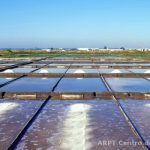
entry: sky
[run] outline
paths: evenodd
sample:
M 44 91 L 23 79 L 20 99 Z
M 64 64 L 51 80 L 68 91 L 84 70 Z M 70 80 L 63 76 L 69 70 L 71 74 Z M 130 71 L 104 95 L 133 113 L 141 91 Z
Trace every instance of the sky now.
M 98 48 L 102 48 L 105 46 L 114 48 L 118 47 L 135 48 L 150 48 L 150 0 L 0 0 L 0 48 L 41 48 L 39 47 L 48 48 L 54 47 L 67 48 L 74 48 L 76 47 L 81 48 L 85 47 Z

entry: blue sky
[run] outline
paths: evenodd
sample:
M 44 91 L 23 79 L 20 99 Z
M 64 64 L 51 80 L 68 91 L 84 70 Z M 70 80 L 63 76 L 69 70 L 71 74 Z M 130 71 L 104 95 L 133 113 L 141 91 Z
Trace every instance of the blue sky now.
M 3 48 L 7 47 L 16 48 L 22 47 L 26 48 L 31 47 L 96 47 L 104 47 L 104 45 L 111 47 L 122 47 L 120 46 L 129 47 L 150 47 L 150 0 L 0 0 L 0 47 Z

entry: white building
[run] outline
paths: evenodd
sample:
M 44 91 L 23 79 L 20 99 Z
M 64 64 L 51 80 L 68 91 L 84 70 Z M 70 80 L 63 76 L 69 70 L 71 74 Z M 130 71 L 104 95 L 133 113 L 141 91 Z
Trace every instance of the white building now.
M 42 51 L 51 52 L 51 49 L 42 49 Z
M 85 51 L 89 51 L 89 48 L 77 48 L 77 50 L 83 51 L 81 50 Z

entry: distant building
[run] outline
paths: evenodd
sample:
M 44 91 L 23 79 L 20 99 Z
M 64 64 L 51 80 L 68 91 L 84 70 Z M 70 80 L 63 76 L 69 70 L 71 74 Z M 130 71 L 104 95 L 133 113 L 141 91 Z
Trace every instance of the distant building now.
M 147 49 L 145 48 L 139 48 L 135 50 L 139 51 L 147 51 Z
M 89 48 L 77 48 L 77 50 L 84 51 L 89 51 Z
M 118 48 L 114 49 L 113 48 L 108 50 L 113 51 L 123 51 L 123 49 L 116 49 Z
M 42 49 L 42 51 L 49 52 L 51 52 L 51 49 Z
M 103 51 L 123 51 L 123 49 L 114 48 L 110 48 L 104 49 L 105 48 L 101 49 L 101 48 L 98 50 Z

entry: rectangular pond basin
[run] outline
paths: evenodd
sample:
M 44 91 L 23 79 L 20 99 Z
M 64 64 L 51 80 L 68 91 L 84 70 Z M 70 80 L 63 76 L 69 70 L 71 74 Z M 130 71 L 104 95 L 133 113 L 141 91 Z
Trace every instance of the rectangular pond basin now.
M 3 73 L 27 73 L 32 72 L 38 68 L 15 68 L 13 69 L 8 69 L 2 72 Z
M 46 63 L 50 61 L 54 61 L 51 59 L 44 59 L 46 60 L 41 60 L 37 62 L 45 62 Z
M 115 66 L 140 66 L 138 64 L 134 63 L 126 63 L 122 64 L 118 63 L 120 64 L 112 64 Z
M 86 62 L 91 63 L 92 63 L 92 60 L 85 60 L 81 59 L 83 60 L 73 60 L 73 63 L 88 63 Z
M 26 124 L 36 112 L 43 102 L 44 101 L 40 101 L 34 100 L 35 101 L 29 100 L 20 100 L 22 101 L 16 100 L 0 100 L 0 150 L 6 150 L 15 139 L 18 134 L 19 134 Z
M 0 78 L 0 86 L 14 79 L 15 78 Z
M 49 66 L 58 68 L 57 67 L 65 66 L 69 66 L 68 67 L 72 64 L 51 64 L 47 65 Z
M 139 141 L 134 134 L 128 125 L 123 116 L 115 104 L 115 102 L 111 100 L 98 100 L 80 101 L 82 100 L 74 101 L 61 101 L 57 100 L 55 101 L 49 101 L 48 103 L 26 133 L 17 146 L 16 150 L 25 149 L 30 149 L 34 150 L 38 149 L 61 150 L 110 150 L 108 149 L 115 150 L 123 150 L 123 149 L 127 150 L 131 149 L 142 150 L 142 147 L 140 146 L 127 145 L 119 144 L 119 141 L 126 142 L 134 141 L 139 143 Z M 114 143 L 104 145 L 102 141 L 107 141 L 113 141 Z
M 80 67 L 85 66 L 92 66 L 96 64 L 90 63 L 86 64 L 88 63 L 81 63 L 83 64 L 79 63 L 75 63 L 71 65 L 74 66 L 82 66 Z
M 140 66 L 137 64 L 121 64 L 113 63 L 114 62 L 110 63 L 104 64 L 106 63 L 102 64 L 95 64 L 98 66 L 113 66 L 111 67 L 116 66 L 123 66 L 121 67 L 126 66 Z
M 65 57 L 61 56 L 59 57 L 55 57 L 48 60 L 67 60 L 65 59 L 70 60 L 79 59 L 75 57 Z
M 97 69 L 86 69 L 80 68 L 82 69 L 70 69 L 66 72 L 69 73 L 99 73 Z
M 70 59 L 71 60 L 67 59 L 69 60 L 60 59 L 58 60 L 49 60 L 49 62 L 55 63 L 60 62 L 64 63 L 62 64 L 66 63 L 70 63 L 68 62 L 75 63 L 84 63 L 89 62 L 87 63 L 92 63 L 92 61 L 90 60 L 82 60 Z M 47 62 L 48 62 L 48 61 L 47 61 Z
M 110 66 L 115 63 L 94 63 L 95 65 L 104 66 Z
M 48 64 L 30 64 L 27 66 L 41 66 L 41 67 L 46 65 Z
M 55 92 L 107 92 L 107 90 L 101 79 L 102 78 L 63 78 L 58 85 L 55 90 Z
M 59 57 L 55 57 L 51 59 L 67 59 L 80 60 L 80 59 L 83 60 L 88 60 L 92 58 L 86 57 L 81 57 L 67 56 L 57 56 Z
M 36 71 L 34 72 L 36 73 L 65 73 L 67 70 L 67 68 L 63 69 L 55 68 L 42 68 L 44 69 L 40 69 Z
M 60 79 L 58 78 L 31 78 L 26 77 L 19 79 L 1 88 L 0 87 L 0 92 L 50 92 L 58 81 Z
M 0 64 L 0 66 L 8 66 L 6 67 L 14 65 L 16 64 L 14 64 Z
M 57 63 L 57 62 L 61 63 L 62 61 L 62 64 L 70 62 L 73 62 L 75 60 L 68 60 L 60 59 L 54 60 L 50 59 L 52 60 L 43 60 L 39 62 L 45 63 L 43 62 L 47 63 L 51 62 L 49 63 Z
M 61 68 L 59 69 L 64 68 L 69 68 L 71 64 L 50 64 L 45 67 L 52 68 Z
M 146 63 L 142 64 L 138 64 L 138 65 L 143 66 L 150 66 L 150 64 Z
M 26 68 L 41 68 L 47 65 L 48 64 L 28 64 L 26 65 L 21 66 L 19 67 Z
M 145 93 L 150 92 L 150 81 L 145 80 L 147 79 L 139 78 L 106 78 L 106 80 L 112 89 L 113 91 L 118 92 L 136 92 Z
M 17 61 L 13 59 L 14 60 L 8 60 L 10 59 L 6 60 L 7 59 L 3 60 L 0 60 L 0 63 L 9 63 L 13 61 Z
M 99 73 L 130 73 L 130 72 L 124 69 L 98 69 Z
M 130 118 L 142 136 L 148 145 L 150 149 L 150 142 L 149 144 L 150 138 L 150 100 L 134 100 L 128 99 L 130 100 L 120 100 L 120 102 L 123 108 Z
M 112 63 L 114 62 L 110 63 L 104 64 L 106 63 L 102 64 L 98 64 L 96 65 L 103 66 L 123 66 L 121 67 L 126 66 L 132 66 L 130 67 L 134 66 L 132 67 L 136 66 L 134 67 L 141 66 L 148 66 L 150 65 L 143 64 L 139 65 L 141 64 L 129 63 L 131 64 L 127 63 L 122 64 L 118 63 L 120 64 L 116 63 Z
M 122 63 L 118 64 L 114 64 L 117 66 L 150 66 L 150 64 L 144 63 L 125 63 L 121 64 Z
M 127 69 L 130 71 L 134 73 L 150 73 L 150 69 Z
M 92 63 L 75 63 L 77 64 L 73 64 L 72 63 L 71 68 L 96 68 L 94 64 Z

